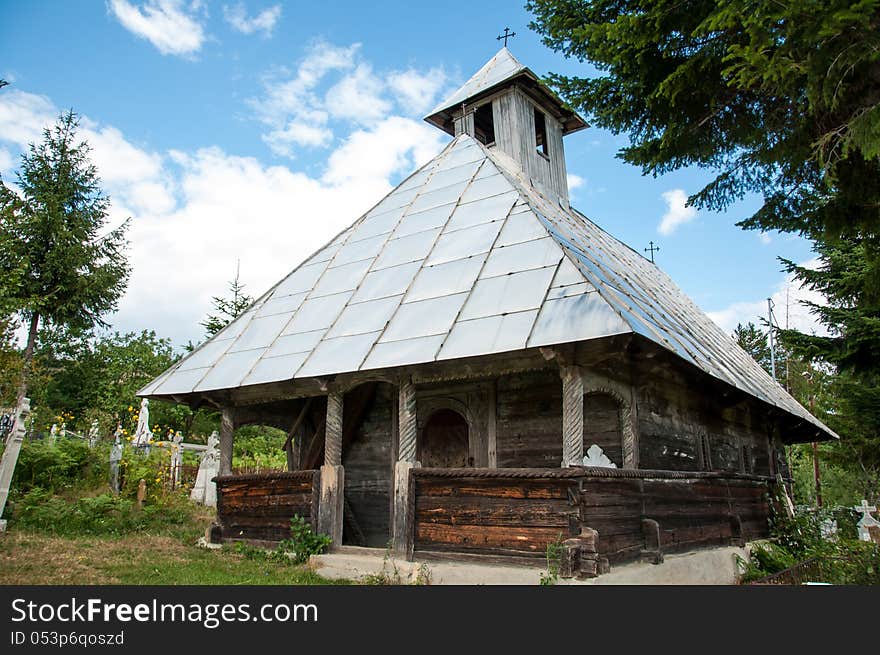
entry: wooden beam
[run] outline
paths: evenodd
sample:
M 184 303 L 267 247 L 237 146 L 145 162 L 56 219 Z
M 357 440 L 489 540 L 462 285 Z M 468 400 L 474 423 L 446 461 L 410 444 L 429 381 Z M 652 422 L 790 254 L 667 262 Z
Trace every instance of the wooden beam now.
M 282 450 L 286 450 L 294 437 L 295 434 L 304 420 L 311 405 L 313 398 L 308 398 L 304 404 L 292 427 L 289 430 L 286 441 L 282 447 Z
M 220 464 L 219 471 L 220 475 L 228 475 L 232 473 L 233 438 L 235 426 L 233 409 L 227 407 L 222 409 L 221 418 L 220 441 Z

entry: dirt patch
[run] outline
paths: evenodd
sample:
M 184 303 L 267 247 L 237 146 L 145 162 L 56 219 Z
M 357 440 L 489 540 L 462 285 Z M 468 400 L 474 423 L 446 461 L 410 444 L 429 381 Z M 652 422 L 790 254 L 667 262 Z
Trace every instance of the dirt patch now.
M 165 536 L 136 535 L 125 538 L 87 537 L 75 539 L 54 537 L 39 534 L 13 531 L 0 538 L 0 584 L 117 584 L 121 582 L 111 571 L 127 566 L 144 566 L 158 558 L 164 563 L 186 561 L 187 546 L 176 539 Z
M 35 584 L 39 585 L 50 584 L 56 585 L 71 584 L 113 584 L 119 581 L 102 569 L 100 560 L 103 554 L 101 548 L 95 548 L 96 539 L 72 540 L 25 533 L 12 532 L 0 537 L 0 580 L 3 584 L 18 585 Z

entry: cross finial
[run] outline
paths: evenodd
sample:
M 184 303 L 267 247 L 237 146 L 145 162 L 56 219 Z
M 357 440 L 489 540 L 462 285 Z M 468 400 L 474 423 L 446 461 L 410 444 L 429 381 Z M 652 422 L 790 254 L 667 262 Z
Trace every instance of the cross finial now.
M 653 241 L 649 241 L 650 247 L 643 250 L 650 253 L 650 258 L 652 265 L 654 262 L 654 252 L 658 252 L 660 250 L 659 246 L 654 246 Z
M 508 39 L 516 36 L 516 32 L 510 32 L 509 26 L 504 28 L 504 34 L 497 36 L 496 40 L 504 40 L 504 47 L 507 47 L 507 43 Z

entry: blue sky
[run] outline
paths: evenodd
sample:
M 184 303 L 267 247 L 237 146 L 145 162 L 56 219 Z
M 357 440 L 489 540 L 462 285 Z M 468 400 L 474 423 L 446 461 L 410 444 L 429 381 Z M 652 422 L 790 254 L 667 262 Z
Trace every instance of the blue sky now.
M 593 74 L 589 67 L 548 50 L 528 28 L 529 16 L 519 2 L 437 3 L 390 2 L 312 2 L 132 0 L 66 2 L 5 2 L 0 32 L 0 75 L 12 84 L 0 92 L 0 175 L 13 182 L 21 151 L 63 109 L 72 108 L 84 117 L 80 134 L 88 140 L 113 206 L 112 221 L 131 218 L 130 255 L 133 271 L 129 290 L 110 322 L 119 330 L 154 329 L 179 345 L 203 337 L 199 322 L 209 310 L 211 296 L 222 294 L 240 259 L 242 280 L 256 297 L 448 143 L 448 137 L 420 120 L 427 110 L 462 83 L 499 49 L 496 37 L 507 25 L 518 34 L 508 46 L 518 59 L 537 73 Z M 754 320 L 772 294 L 784 321 L 787 283 L 776 257 L 810 261 L 809 243 L 789 235 L 748 233 L 733 225 L 757 208 L 757 199 L 745 200 L 723 215 L 685 209 L 682 199 L 709 180 L 709 173 L 691 169 L 652 179 L 614 157 L 627 138 L 593 128 L 568 136 L 566 150 L 574 206 L 639 252 L 652 240 L 661 247 L 656 260 L 700 306 L 728 331 L 740 320 Z M 797 300 L 807 294 L 790 287 L 791 324 L 809 330 L 815 326 Z

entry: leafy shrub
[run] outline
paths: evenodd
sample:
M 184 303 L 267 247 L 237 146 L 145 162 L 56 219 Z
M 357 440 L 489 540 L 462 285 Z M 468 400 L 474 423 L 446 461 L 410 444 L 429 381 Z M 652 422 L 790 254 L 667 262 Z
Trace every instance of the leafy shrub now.
M 76 486 L 94 485 L 106 475 L 108 451 L 102 448 L 90 449 L 87 442 L 77 439 L 65 439 L 61 438 L 54 443 L 50 440 L 24 441 L 16 465 L 13 487 L 21 494 L 37 488 L 54 493 Z
M 282 541 L 279 545 L 279 549 L 294 553 L 294 562 L 300 564 L 305 563 L 311 555 L 323 553 L 331 544 L 331 538 L 325 534 L 315 534 L 312 530 L 311 525 L 300 516 L 296 515 L 291 519 L 291 538 Z
M 139 510 L 134 501 L 123 497 L 106 494 L 69 501 L 38 488 L 33 488 L 12 506 L 12 524 L 16 527 L 63 536 L 108 535 L 117 536 L 137 532 L 167 532 L 190 528 L 193 523 L 193 508 L 187 501 L 173 496 L 166 497 L 161 504 L 146 504 Z
M 273 550 L 256 547 L 243 542 L 237 542 L 234 547 L 234 551 L 251 560 L 268 561 L 283 563 L 305 564 L 311 555 L 323 553 L 331 544 L 331 538 L 324 534 L 315 534 L 312 530 L 311 525 L 300 516 L 296 515 L 291 520 L 291 537 L 279 542 L 278 546 Z
M 810 572 L 817 582 L 826 582 L 834 584 L 880 585 L 880 546 L 874 543 L 859 541 L 856 536 L 854 512 L 846 508 L 815 510 L 811 508 L 801 508 L 791 517 L 778 510 L 771 519 L 771 535 L 768 543 L 754 545 L 748 561 L 740 559 L 743 582 L 750 582 L 784 570 L 808 560 L 815 560 Z M 834 537 L 823 537 L 821 526 L 828 519 L 837 520 L 838 532 Z

